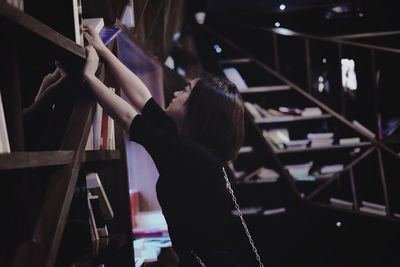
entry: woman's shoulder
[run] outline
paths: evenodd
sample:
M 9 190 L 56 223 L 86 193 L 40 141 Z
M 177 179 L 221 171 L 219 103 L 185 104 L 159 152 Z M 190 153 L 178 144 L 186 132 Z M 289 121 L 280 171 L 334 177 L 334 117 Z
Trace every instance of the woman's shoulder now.
M 183 137 L 181 138 L 182 150 L 182 157 L 184 157 L 185 161 L 189 161 L 194 164 L 200 167 L 207 167 L 207 169 L 220 169 L 223 165 L 222 161 L 212 150 L 205 146 L 197 142 L 190 138 Z

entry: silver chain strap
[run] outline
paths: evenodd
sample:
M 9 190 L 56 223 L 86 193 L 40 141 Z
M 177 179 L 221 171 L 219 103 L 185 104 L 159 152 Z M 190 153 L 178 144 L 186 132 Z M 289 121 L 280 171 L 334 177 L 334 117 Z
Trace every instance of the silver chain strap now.
M 235 207 L 238 213 L 243 227 L 248 238 L 250 244 L 260 267 L 264 267 L 264 265 L 261 261 L 261 259 L 256 248 L 253 240 L 249 231 L 246 223 L 243 217 L 242 213 L 238 204 L 232 188 L 227 175 L 224 166 L 223 168 L 224 176 L 226 183 L 226 187 L 230 194 L 235 205 Z
M 238 213 L 243 227 L 248 238 L 250 244 L 257 260 L 259 264 L 259 267 L 264 267 L 264 264 L 262 263 L 256 247 L 249 231 L 246 223 L 244 219 L 236 198 L 233 191 L 224 167 L 222 168 L 223 170 L 224 176 L 226 183 L 226 187 L 231 196 L 235 206 L 236 210 Z M 192 255 L 196 258 L 197 262 L 203 267 L 207 267 L 206 266 L 199 256 L 192 250 L 191 251 Z

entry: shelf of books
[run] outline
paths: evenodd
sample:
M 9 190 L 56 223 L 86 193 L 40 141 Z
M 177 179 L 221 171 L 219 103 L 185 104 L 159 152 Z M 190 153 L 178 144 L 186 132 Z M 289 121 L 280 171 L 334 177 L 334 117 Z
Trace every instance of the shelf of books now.
M 81 2 L 77 0 L 60 2 L 46 1 L 46 10 L 41 3 L 18 0 L 0 1 L 0 23 L 5 35 L 9 37 L 2 41 L 2 63 L 0 77 L 0 172 L 8 191 L 5 196 L 10 205 L 5 225 L 4 241 L 8 244 L 6 252 L 0 255 L 0 261 L 7 266 L 69 266 L 74 263 L 92 266 L 108 263 L 114 266 L 130 266 L 134 262 L 128 179 L 126 162 L 125 139 L 123 132 L 93 99 L 82 81 L 81 69 L 85 61 L 85 50 L 83 46 L 82 31 L 83 23 L 89 24 L 99 32 L 104 43 L 112 49 L 113 42 L 121 31 L 119 27 L 104 24 L 103 18 L 82 18 Z M 102 65 L 97 76 L 114 92 L 115 85 Z
M 224 50 L 229 50 L 218 61 L 224 75 L 237 86 L 242 95 L 244 106 L 252 133 L 247 128 L 246 133 L 254 141 L 252 145 L 246 144 L 243 148 L 236 161 L 231 164 L 230 168 L 235 178 L 237 190 L 244 191 L 245 199 L 252 199 L 254 203 L 248 203 L 249 214 L 261 214 L 265 207 L 262 202 L 256 200 L 256 191 L 261 189 L 268 193 L 270 188 L 279 192 L 279 186 L 285 179 L 287 185 L 295 187 L 300 199 L 312 200 L 329 207 L 337 207 L 337 201 L 352 203 L 352 209 L 342 203 L 338 206 L 362 215 L 372 213 L 376 216 L 394 218 L 400 209 L 397 204 L 396 197 L 389 197 L 389 192 L 399 184 L 390 173 L 390 166 L 395 167 L 398 156 L 395 150 L 384 146 L 377 137 L 365 124 L 369 126 L 369 121 L 359 117 L 349 120 L 337 113 L 322 102 L 269 67 L 265 65 L 228 40 L 211 30 L 207 30 L 223 44 Z M 256 153 L 256 158 L 269 158 L 269 160 L 258 161 L 247 159 Z M 368 175 L 369 184 L 360 178 Z M 373 166 L 375 173 L 364 171 Z M 371 193 L 371 182 L 376 189 Z M 389 142 L 391 147 L 395 147 L 395 142 Z M 376 204 L 372 209 L 368 203 Z

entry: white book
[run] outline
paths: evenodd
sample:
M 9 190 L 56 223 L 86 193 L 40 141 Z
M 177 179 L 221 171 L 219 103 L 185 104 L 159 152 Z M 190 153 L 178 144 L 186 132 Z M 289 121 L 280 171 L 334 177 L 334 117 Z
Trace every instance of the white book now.
M 242 146 L 239 150 L 238 154 L 239 153 L 248 153 L 253 152 L 253 148 L 250 146 Z
M 74 27 L 75 38 L 75 42 L 80 45 L 83 46 L 84 42 L 83 41 L 83 37 L 82 18 L 82 9 L 81 0 L 72 0 L 73 13 Z
M 316 107 L 306 107 L 306 109 L 305 107 L 301 113 L 301 116 L 307 117 L 314 116 L 318 116 L 322 115 L 322 112 L 320 108 Z
M 103 108 L 101 107 L 99 103 L 97 103 L 94 117 L 92 126 L 93 142 L 93 149 L 96 150 L 100 150 L 101 137 L 101 133 Z
M 353 208 L 353 203 L 348 201 L 335 198 L 330 198 L 330 203 L 333 205 L 345 207 L 349 208 Z
M 126 27 L 135 27 L 134 10 L 134 5 L 133 0 L 129 0 L 124 10 L 121 21 Z
M 89 215 L 89 223 L 91 231 L 92 240 L 99 240 L 99 236 L 95 219 L 94 214 L 90 200 L 98 198 L 98 196 L 93 196 L 92 194 L 88 193 L 88 198 L 87 196 Z
M 377 209 L 364 206 L 365 207 L 361 207 L 360 210 L 361 211 L 373 214 L 384 216 L 386 216 L 386 211 L 384 210 Z
M 322 174 L 333 173 L 338 172 L 343 170 L 344 168 L 343 164 L 334 164 L 332 165 L 328 165 L 324 166 L 320 169 L 320 173 Z
M 243 207 L 245 208 L 241 208 L 240 210 L 243 216 L 244 215 L 254 215 L 259 213 L 262 209 L 262 207 Z M 231 214 L 232 213 L 235 216 L 239 216 L 239 214 L 237 210 L 232 210 Z
M 285 145 L 288 147 L 306 147 L 310 141 L 307 139 L 300 139 L 298 140 L 291 140 L 284 142 L 284 146 Z
M 248 87 L 247 85 L 240 74 L 236 68 L 224 68 L 223 71 L 228 80 L 235 84 L 239 91 L 242 90 L 248 89 Z
M 270 215 L 282 213 L 286 212 L 286 209 L 282 207 L 283 208 L 269 209 L 265 209 L 262 214 L 268 216 L 266 215 Z
M 379 204 L 374 203 L 366 201 L 362 201 L 361 204 L 366 207 L 382 210 L 386 210 L 386 206 Z
M 296 164 L 286 165 L 285 167 L 292 176 L 300 177 L 303 176 L 307 176 L 313 164 L 313 161 L 311 161 L 306 163 L 300 164 Z
M 101 17 L 97 17 L 99 18 L 84 18 L 83 20 L 83 24 L 84 26 L 88 26 L 93 29 L 98 33 L 99 33 L 104 26 L 104 19 Z
M 313 147 L 320 147 L 331 146 L 333 144 L 334 140 L 332 139 L 325 139 L 321 140 L 315 140 L 311 141 L 310 146 Z
M 0 153 L 9 153 L 11 152 L 10 147 L 8 135 L 7 130 L 5 117 L 3 105 L 1 96 L 1 92 L 0 95 Z
M 347 145 L 360 143 L 360 141 L 361 141 L 359 137 L 354 137 L 350 138 L 343 138 L 339 139 L 339 144 L 342 145 Z
M 335 135 L 331 132 L 327 132 L 329 133 L 309 133 L 307 134 L 307 138 L 314 141 L 315 140 L 328 139 L 332 139 L 334 136 Z
M 93 194 L 91 195 L 95 195 L 99 196 L 100 207 L 101 207 L 105 219 L 112 219 L 114 216 L 113 210 L 103 187 L 100 179 L 97 173 L 89 173 L 86 175 L 86 179 L 87 189 Z
M 362 124 L 355 120 L 352 121 L 353 125 L 360 129 L 362 131 L 367 135 L 370 137 L 375 138 L 375 134 L 363 125 Z
M 93 134 L 93 127 L 91 127 L 90 130 L 87 141 L 86 145 L 85 150 L 88 151 L 94 150 L 94 144 L 93 139 L 94 141 Z

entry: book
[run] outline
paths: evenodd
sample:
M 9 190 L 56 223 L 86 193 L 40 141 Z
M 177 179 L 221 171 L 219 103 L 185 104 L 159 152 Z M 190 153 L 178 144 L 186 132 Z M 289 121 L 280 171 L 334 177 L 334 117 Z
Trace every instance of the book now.
M 0 94 L 0 153 L 9 153 L 11 152 L 10 147 L 7 129 L 4 111 L 3 104 L 1 96 L 1 92 Z
M 316 139 L 311 141 L 310 143 L 310 147 L 322 147 L 331 146 L 333 144 L 334 140 L 333 138 L 330 138 L 326 139 Z
M 75 40 L 74 41 L 78 44 L 82 46 L 84 45 L 83 31 L 82 12 L 82 7 L 81 0 L 72 0 L 73 14 Z
M 361 203 L 363 206 L 375 209 L 382 210 L 386 210 L 386 206 L 384 205 L 374 203 L 366 201 L 362 201 Z
M 99 196 L 95 195 L 91 195 L 89 192 L 90 195 L 89 200 L 92 211 L 93 212 L 94 224 L 99 238 L 101 237 L 105 237 L 109 236 L 107 226 L 102 212 L 100 206 L 100 202 Z
M 104 26 L 104 19 L 100 17 L 96 18 L 85 18 L 82 20 L 83 26 L 87 26 L 91 28 L 97 32 L 98 34 Z
M 129 28 L 134 27 L 135 27 L 134 9 L 134 5 L 133 0 L 129 0 L 126 6 L 125 6 L 121 20 L 122 24 Z
M 297 164 L 285 165 L 285 169 L 287 169 L 288 173 L 294 177 L 300 178 L 298 177 L 308 176 L 310 170 L 313 164 L 313 161 L 309 161 L 311 162 L 301 163 L 303 164 Z
M 360 143 L 360 138 L 358 137 L 353 137 L 351 138 L 340 138 L 339 140 L 339 144 L 342 145 L 348 145 Z
M 337 206 L 343 207 L 351 209 L 353 208 L 353 203 L 348 201 L 335 198 L 331 198 L 329 199 L 331 204 Z
M 287 210 L 283 207 L 281 208 L 271 209 L 267 209 L 263 210 L 262 214 L 266 216 L 271 215 L 283 213 L 287 212 L 285 211 Z
M 228 80 L 235 84 L 239 91 L 243 90 L 248 89 L 248 87 L 241 75 L 236 68 L 230 67 L 232 68 L 224 68 L 223 71 Z
M 96 198 L 98 199 L 98 196 L 94 196 L 90 194 L 90 191 L 88 194 L 87 200 L 88 204 L 89 220 L 90 230 L 92 241 L 99 240 L 99 236 L 98 234 L 96 222 L 93 211 L 91 199 Z
M 116 38 L 121 31 L 122 31 L 121 28 L 114 26 L 107 26 L 107 25 L 103 27 L 99 33 L 100 36 L 104 44 L 106 45 L 110 44 L 112 40 Z
M 287 129 L 285 128 L 280 128 L 276 129 L 272 129 L 268 131 L 267 130 L 263 130 L 263 135 L 266 139 L 270 141 L 277 147 L 281 149 L 285 148 L 284 144 L 289 142 L 290 141 L 289 137 L 289 133 Z
M 307 117 L 314 116 L 318 116 L 322 115 L 322 112 L 320 108 L 316 107 L 307 107 L 303 109 L 301 113 L 301 116 Z
M 342 171 L 344 168 L 343 164 L 334 164 L 332 165 L 328 165 L 321 167 L 320 172 L 322 174 L 333 173 Z
M 307 147 L 307 146 L 310 141 L 307 139 L 300 139 L 296 140 L 289 140 L 283 143 L 287 147 Z
M 113 218 L 114 217 L 114 213 L 112 208 L 105 191 L 103 187 L 100 179 L 97 173 L 88 173 L 86 176 L 86 182 L 88 191 L 93 195 L 99 197 L 100 206 L 103 213 L 105 219 L 108 220 Z
M 372 208 L 365 206 L 361 207 L 360 206 L 360 211 L 362 211 L 368 213 L 384 216 L 388 215 L 387 214 L 385 210 L 378 209 Z
M 332 132 L 329 132 L 325 133 L 309 133 L 307 134 L 307 138 L 310 140 L 318 140 L 331 139 L 335 136 L 334 135 Z
M 259 214 L 262 210 L 262 207 L 256 206 L 258 207 L 244 207 L 240 209 L 242 215 L 255 215 Z M 232 210 L 231 213 L 235 216 L 239 216 L 239 212 L 236 210 Z
M 101 132 L 102 122 L 103 110 L 99 103 L 97 103 L 96 108 L 96 109 L 92 125 L 92 130 L 91 128 L 93 139 L 93 149 L 95 150 L 99 150 L 101 145 Z

